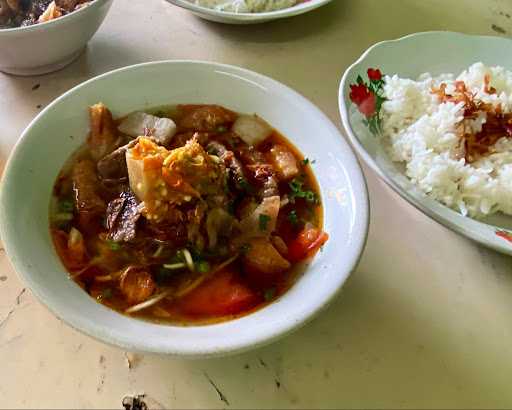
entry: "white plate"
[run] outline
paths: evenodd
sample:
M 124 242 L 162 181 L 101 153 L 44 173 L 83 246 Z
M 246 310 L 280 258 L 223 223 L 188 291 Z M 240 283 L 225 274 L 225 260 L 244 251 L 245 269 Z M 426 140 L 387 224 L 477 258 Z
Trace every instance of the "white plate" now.
M 168 61 L 137 65 L 110 72 L 83 83 L 58 98 L 36 117 L 23 133 L 6 166 L 0 193 L 0 232 L 8 255 L 18 273 L 33 292 L 52 312 L 77 329 L 106 342 L 132 350 L 195 356 L 219 355 L 248 349 L 271 341 L 302 325 L 332 300 L 356 265 L 363 250 L 368 229 L 368 203 L 365 183 L 355 156 L 334 125 L 319 109 L 291 89 L 269 78 L 241 68 L 213 63 L 184 61 Z M 183 327 L 155 324 L 124 316 L 96 302 L 68 277 L 51 243 L 48 216 L 49 201 L 56 176 L 69 155 L 84 142 L 89 127 L 87 107 L 101 100 L 118 116 L 137 110 L 168 104 L 193 103 L 218 103 L 239 112 L 256 112 L 286 136 L 310 159 L 316 159 L 313 169 L 319 183 L 324 210 L 324 229 L 331 237 L 295 285 L 277 301 L 254 313 L 233 321 L 213 325 Z
M 199 17 L 211 21 L 230 24 L 252 24 L 261 23 L 277 19 L 294 16 L 308 12 L 326 4 L 333 0 L 310 0 L 292 7 L 276 11 L 260 13 L 238 13 L 218 11 L 204 7 L 198 6 L 186 0 L 165 0 L 170 3 L 183 8 L 189 10 Z
M 392 162 L 380 144 L 379 138 L 372 135 L 362 122 L 362 118 L 349 100 L 350 84 L 355 83 L 358 75 L 365 76 L 368 68 L 378 68 L 385 74 L 397 74 L 401 77 L 416 79 L 421 73 L 428 72 L 434 75 L 445 73 L 459 73 L 474 63 L 481 61 L 487 65 L 500 65 L 512 70 L 512 42 L 504 38 L 468 35 L 449 32 L 427 32 L 410 35 L 397 40 L 381 42 L 369 48 L 344 74 L 339 88 L 339 106 L 343 124 L 352 143 L 360 156 L 375 172 L 401 196 L 427 215 L 451 229 L 486 246 L 507 254 L 512 254 L 512 242 L 501 236 L 510 234 L 508 229 L 512 228 L 512 217 L 498 215 L 488 219 L 486 223 L 465 217 L 419 192 L 404 174 L 400 164 Z

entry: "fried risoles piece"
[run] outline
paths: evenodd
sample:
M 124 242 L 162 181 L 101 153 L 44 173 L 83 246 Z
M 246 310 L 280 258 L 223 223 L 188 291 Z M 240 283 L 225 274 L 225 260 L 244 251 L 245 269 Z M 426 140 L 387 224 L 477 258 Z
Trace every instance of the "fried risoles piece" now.
M 118 137 L 116 127 L 111 113 L 105 105 L 101 103 L 97 103 L 89 108 L 90 122 L 90 132 L 87 141 L 92 157 L 97 161 L 113 151 L 120 145 L 121 139 Z

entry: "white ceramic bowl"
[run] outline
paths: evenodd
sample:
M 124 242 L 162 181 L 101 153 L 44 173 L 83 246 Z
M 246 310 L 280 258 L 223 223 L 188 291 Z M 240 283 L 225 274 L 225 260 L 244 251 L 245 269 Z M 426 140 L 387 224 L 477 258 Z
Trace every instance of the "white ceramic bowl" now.
M 380 139 L 372 135 L 362 121 L 362 117 L 349 100 L 350 84 L 355 83 L 358 75 L 365 76 L 368 68 L 379 68 L 385 74 L 397 74 L 401 77 L 416 79 L 421 73 L 428 72 L 435 76 L 444 73 L 459 73 L 474 63 L 481 61 L 487 65 L 499 65 L 512 70 L 512 42 L 508 39 L 496 37 L 476 36 L 447 32 L 427 32 L 410 35 L 397 40 L 381 42 L 369 48 L 344 74 L 339 88 L 339 105 L 343 124 L 351 141 L 357 152 L 374 171 L 401 196 L 427 215 L 449 228 L 484 245 L 504 253 L 512 254 L 512 242 L 503 236 L 511 235 L 512 217 L 497 215 L 484 221 L 478 221 L 465 217 L 421 193 L 408 179 L 403 172 L 403 165 L 392 162 L 380 143 Z
M 251 24 L 267 22 L 273 20 L 297 15 L 305 13 L 315 9 L 328 3 L 333 0 L 310 0 L 292 7 L 276 11 L 260 13 L 238 13 L 218 11 L 204 7 L 198 6 L 186 0 L 165 0 L 170 3 L 188 10 L 199 17 L 211 21 L 229 24 Z
M 33 293 L 59 317 L 77 329 L 106 342 L 132 350 L 166 353 L 189 356 L 219 355 L 247 349 L 268 342 L 293 330 L 308 320 L 333 298 L 356 265 L 364 246 L 368 228 L 368 203 L 365 182 L 355 156 L 337 129 L 322 112 L 300 95 L 274 80 L 241 68 L 207 62 L 170 61 L 136 65 L 105 74 L 79 85 L 56 100 L 38 115 L 23 133 L 6 166 L 0 194 L 0 232 L 8 255 L 17 271 Z M 245 317 L 224 323 L 205 326 L 181 327 L 154 324 L 124 316 L 97 303 L 68 277 L 53 248 L 48 229 L 48 207 L 53 184 L 62 165 L 72 152 L 83 143 L 88 129 L 87 107 L 101 100 L 118 116 L 132 111 L 166 104 L 193 103 L 218 103 L 239 112 L 256 112 L 291 140 L 308 158 L 316 160 L 313 168 L 320 186 L 325 216 L 324 228 L 331 238 L 292 289 L 273 304 Z
M 7 73 L 19 75 L 36 75 L 48 73 L 62 68 L 70 63 L 80 55 L 87 43 L 100 26 L 109 10 L 113 0 L 96 0 L 87 6 L 60 18 L 47 22 L 30 26 L 7 29 L 0 29 L 0 71 Z

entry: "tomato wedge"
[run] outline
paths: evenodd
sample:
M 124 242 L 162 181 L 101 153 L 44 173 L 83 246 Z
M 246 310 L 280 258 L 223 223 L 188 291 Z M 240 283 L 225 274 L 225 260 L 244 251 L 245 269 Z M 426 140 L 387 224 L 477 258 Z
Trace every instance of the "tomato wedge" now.
M 203 317 L 236 314 L 247 310 L 253 307 L 260 302 L 260 296 L 253 291 L 247 286 L 241 282 L 233 272 L 227 270 L 218 273 L 213 277 L 185 296 L 178 302 L 179 308 L 184 314 Z
M 292 262 L 298 262 L 312 256 L 329 238 L 328 234 L 317 228 L 305 228 L 288 246 L 288 259 Z

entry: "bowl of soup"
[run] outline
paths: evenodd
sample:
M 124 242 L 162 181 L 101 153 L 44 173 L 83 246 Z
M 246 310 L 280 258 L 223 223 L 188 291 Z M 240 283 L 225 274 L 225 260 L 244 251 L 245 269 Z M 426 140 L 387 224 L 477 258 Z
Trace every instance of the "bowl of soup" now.
M 87 43 L 98 29 L 105 18 L 112 4 L 112 0 L 0 0 L 0 71 L 11 74 L 20 75 L 40 75 L 61 69 L 75 60 L 83 51 Z
M 102 341 L 133 350 L 197 357 L 238 352 L 270 342 L 304 324 L 332 300 L 355 267 L 364 248 L 368 225 L 368 202 L 365 182 L 355 157 L 335 126 L 314 105 L 292 90 L 271 79 L 245 69 L 213 63 L 185 61 L 146 63 L 113 71 L 79 85 L 50 104 L 25 130 L 5 168 L 0 196 L 0 230 L 8 256 L 24 282 L 51 311 L 72 326 Z

